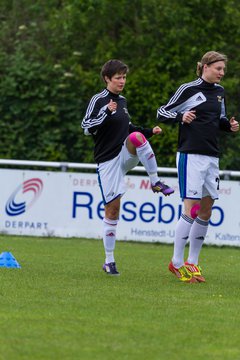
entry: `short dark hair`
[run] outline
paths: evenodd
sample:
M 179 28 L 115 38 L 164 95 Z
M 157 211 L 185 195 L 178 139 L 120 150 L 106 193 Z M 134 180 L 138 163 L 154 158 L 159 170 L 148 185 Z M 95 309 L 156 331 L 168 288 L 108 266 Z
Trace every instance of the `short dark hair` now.
M 129 70 L 128 66 L 121 61 L 116 59 L 114 59 L 107 61 L 103 66 L 101 72 L 101 76 L 104 82 L 106 82 L 105 80 L 105 76 L 106 76 L 110 79 L 116 74 L 126 74 Z

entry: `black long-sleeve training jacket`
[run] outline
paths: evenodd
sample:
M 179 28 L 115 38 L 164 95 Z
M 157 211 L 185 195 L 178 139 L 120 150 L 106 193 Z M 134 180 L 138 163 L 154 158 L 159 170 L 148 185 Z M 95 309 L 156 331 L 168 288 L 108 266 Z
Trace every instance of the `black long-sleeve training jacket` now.
M 224 88 L 221 85 L 204 81 L 202 78 L 198 78 L 197 80 L 181 85 L 166 105 L 161 106 L 157 111 L 157 118 L 160 122 L 171 123 L 179 123 L 178 152 L 207 155 L 217 157 L 219 157 L 219 130 L 230 132 L 230 124 L 226 116 Z M 182 122 L 183 113 L 190 110 L 195 110 L 196 118 L 189 125 Z
M 111 93 L 109 90 L 105 89 L 103 91 L 93 96 L 90 101 L 87 108 L 86 113 L 81 125 L 86 135 L 92 135 L 95 143 L 94 152 L 94 158 L 97 164 L 98 163 L 104 162 L 112 159 L 118 155 L 122 147 L 125 140 L 129 134 L 135 131 L 140 131 L 147 139 L 153 135 L 152 129 L 143 128 L 139 126 L 136 126 L 131 123 L 127 107 L 127 102 L 125 97 Z M 107 106 L 111 99 L 117 103 L 117 110 L 111 113 Z

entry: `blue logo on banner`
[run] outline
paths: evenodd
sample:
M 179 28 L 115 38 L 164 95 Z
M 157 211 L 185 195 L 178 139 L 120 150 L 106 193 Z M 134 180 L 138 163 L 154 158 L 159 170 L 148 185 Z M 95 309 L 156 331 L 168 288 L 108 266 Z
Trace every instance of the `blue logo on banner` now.
M 24 212 L 32 206 L 41 194 L 43 187 L 43 183 L 41 179 L 37 178 L 33 178 L 23 182 L 12 194 L 8 200 L 5 207 L 6 213 L 10 216 L 17 216 L 24 213 Z M 24 194 L 28 193 L 27 198 L 26 200 Z M 31 197 L 29 200 L 29 193 L 31 193 Z M 18 199 L 16 198 L 20 198 L 20 202 L 16 200 Z M 21 200 L 22 197 L 22 202 Z

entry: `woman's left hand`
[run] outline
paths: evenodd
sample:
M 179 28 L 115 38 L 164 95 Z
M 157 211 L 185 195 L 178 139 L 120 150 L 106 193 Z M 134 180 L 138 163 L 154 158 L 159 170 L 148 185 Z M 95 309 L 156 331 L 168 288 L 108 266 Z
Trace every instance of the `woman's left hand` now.
M 235 117 L 233 117 L 229 120 L 231 127 L 232 128 L 230 128 L 232 132 L 236 132 L 239 131 L 239 124 L 235 119 Z
M 160 134 L 162 131 L 162 129 L 158 126 L 154 127 L 152 130 L 154 135 Z

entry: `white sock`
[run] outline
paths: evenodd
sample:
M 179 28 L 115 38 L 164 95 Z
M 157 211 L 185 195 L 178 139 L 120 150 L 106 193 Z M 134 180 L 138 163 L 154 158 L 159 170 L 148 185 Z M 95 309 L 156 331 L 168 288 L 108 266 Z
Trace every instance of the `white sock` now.
M 177 223 L 175 233 L 174 247 L 174 251 L 172 261 L 174 267 L 179 268 L 184 265 L 184 254 L 185 248 L 189 235 L 193 223 L 193 219 L 183 214 L 182 214 Z
M 187 261 L 188 262 L 192 264 L 198 265 L 199 257 L 200 252 L 207 232 L 208 228 L 209 221 L 206 221 L 202 220 L 198 217 L 197 217 L 194 222 L 191 229 L 189 236 L 190 245 L 189 250 L 189 255 Z
M 105 218 L 103 220 L 103 243 L 105 251 L 105 263 L 108 263 L 115 262 L 114 257 L 114 253 L 116 238 L 116 231 L 118 220 L 113 220 Z
M 137 155 L 140 161 L 145 168 L 150 178 L 151 184 L 155 184 L 159 179 L 157 172 L 157 164 L 156 160 L 155 155 L 148 141 L 147 140 L 144 144 L 136 148 Z

